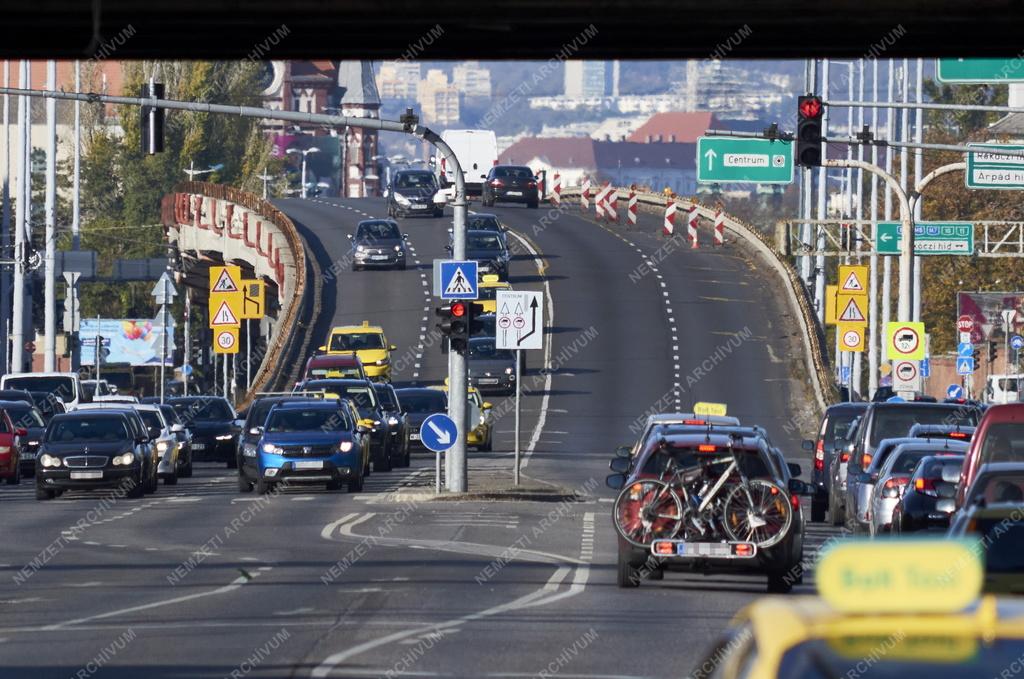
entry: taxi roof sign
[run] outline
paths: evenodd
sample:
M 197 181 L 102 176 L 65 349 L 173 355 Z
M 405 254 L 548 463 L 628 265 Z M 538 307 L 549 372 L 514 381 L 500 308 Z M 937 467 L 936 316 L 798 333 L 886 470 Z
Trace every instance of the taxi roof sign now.
M 877 541 L 851 540 L 833 544 L 822 557 L 817 567 L 815 577 L 820 596 L 834 609 L 847 613 L 949 613 L 961 611 L 979 599 L 984 578 L 983 565 L 975 544 L 971 540 L 937 540 Z
M 725 416 L 727 413 L 727 404 L 704 402 L 698 402 L 694 404 L 693 413 L 697 415 L 712 416 Z

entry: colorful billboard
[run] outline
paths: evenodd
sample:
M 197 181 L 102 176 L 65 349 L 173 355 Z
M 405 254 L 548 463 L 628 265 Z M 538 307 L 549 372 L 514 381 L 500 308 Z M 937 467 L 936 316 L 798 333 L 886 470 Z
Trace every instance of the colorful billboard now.
M 163 336 L 160 319 L 105 319 L 83 318 L 80 323 L 79 338 L 81 365 L 95 365 L 97 336 L 99 340 L 101 359 L 101 365 L 116 364 L 127 364 L 133 366 L 160 366 Z M 168 355 L 165 365 L 173 367 L 174 341 L 174 319 L 170 318 L 170 332 L 168 339 Z

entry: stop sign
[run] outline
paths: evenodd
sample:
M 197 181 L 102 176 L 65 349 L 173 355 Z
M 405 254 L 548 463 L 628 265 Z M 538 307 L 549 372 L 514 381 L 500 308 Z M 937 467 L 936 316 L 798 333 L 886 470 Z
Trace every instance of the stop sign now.
M 957 321 L 957 329 L 961 332 L 971 332 L 974 328 L 974 323 L 973 318 L 967 315 L 961 315 Z

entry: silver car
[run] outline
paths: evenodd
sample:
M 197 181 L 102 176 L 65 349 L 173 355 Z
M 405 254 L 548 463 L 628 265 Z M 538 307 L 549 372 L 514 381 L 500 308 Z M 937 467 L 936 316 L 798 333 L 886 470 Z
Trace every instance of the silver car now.
M 878 472 L 876 481 L 873 485 L 869 506 L 868 527 L 871 537 L 890 531 L 894 510 L 921 459 L 929 456 L 947 454 L 953 455 L 966 453 L 969 444 L 954 440 L 924 442 L 919 438 L 917 443 L 905 443 L 896 447 L 886 458 Z
M 906 443 L 920 442 L 920 439 L 906 438 L 890 438 L 881 440 L 875 448 L 869 460 L 859 460 L 858 463 L 869 462 L 866 468 L 855 468 L 853 459 L 849 460 L 846 490 L 846 509 L 847 524 L 853 532 L 869 531 L 871 499 L 878 473 L 888 457 L 899 445 Z

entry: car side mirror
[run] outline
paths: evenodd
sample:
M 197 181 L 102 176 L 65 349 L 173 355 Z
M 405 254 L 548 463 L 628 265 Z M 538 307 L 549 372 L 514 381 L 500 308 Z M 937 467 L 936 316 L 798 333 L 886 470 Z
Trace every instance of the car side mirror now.
M 622 473 L 615 473 L 607 476 L 605 482 L 608 487 L 614 490 L 620 490 L 624 487 L 626 479 L 626 475 Z
M 802 470 L 800 465 L 796 463 L 787 463 L 787 467 L 791 476 L 798 479 L 802 474 Z
M 16 436 L 22 437 L 27 435 L 28 434 L 27 429 L 23 428 L 16 428 L 14 432 Z
M 632 446 L 625 445 L 624 446 L 620 446 L 615 449 L 615 457 L 620 458 L 627 458 L 631 457 Z
M 798 479 L 789 479 L 788 485 L 788 489 L 791 494 L 807 496 L 812 494 L 812 490 L 810 485 Z
M 319 346 L 317 351 L 324 352 L 328 349 L 327 348 L 324 344 L 324 346 Z
M 630 460 L 626 458 L 616 457 L 611 460 L 609 464 L 609 469 L 614 472 L 621 473 L 625 473 L 629 471 L 630 465 Z
M 173 433 L 180 433 L 185 431 L 185 427 L 181 424 L 172 424 L 169 430 Z
M 397 346 L 393 344 L 390 344 L 388 348 L 389 351 L 395 351 L 397 350 Z
M 815 442 L 811 440 L 803 440 L 801 444 L 801 448 L 805 451 L 812 452 L 815 446 Z

